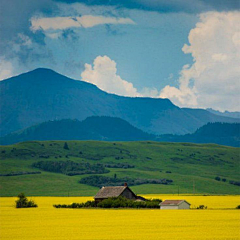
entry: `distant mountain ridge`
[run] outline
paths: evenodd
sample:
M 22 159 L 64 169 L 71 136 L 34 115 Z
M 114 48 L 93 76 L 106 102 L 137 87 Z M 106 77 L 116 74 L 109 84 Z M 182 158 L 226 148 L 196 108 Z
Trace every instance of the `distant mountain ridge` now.
M 134 127 L 126 121 L 119 118 L 111 117 L 103 117 L 92 116 L 82 121 L 66 119 L 64 120 L 58 120 L 45 122 L 10 134 L 0 138 L 0 145 L 7 145 L 27 141 L 32 141 L 39 140 L 37 141 L 56 140 L 88 140 L 111 141 L 147 141 L 178 142 L 201 143 L 212 143 L 236 147 L 240 147 L 240 123 L 209 123 L 201 127 L 195 132 L 193 134 L 179 135 L 169 135 L 171 134 L 155 136 L 155 135 L 146 133 Z
M 146 132 L 156 134 L 184 134 L 194 132 L 196 129 L 209 122 L 240 122 L 236 119 L 215 115 L 205 110 L 199 109 L 178 108 L 169 99 L 139 98 L 124 97 L 106 93 L 99 89 L 94 85 L 81 81 L 70 79 L 51 70 L 47 69 L 37 69 L 30 72 L 19 75 L 0 82 L 0 108 L 1 112 L 0 127 L 1 137 L 15 131 L 37 124 L 51 120 L 72 119 L 77 119 L 81 121 L 90 116 L 108 116 L 120 118 L 128 122 L 132 125 Z
M 83 121 L 73 120 L 68 119 L 62 120 L 48 121 L 8 135 L 0 139 L 0 144 L 5 145 L 21 142 L 33 140 L 93 140 L 116 141 L 131 141 L 150 140 L 154 140 L 155 136 L 144 132 L 134 127 L 127 122 L 119 118 L 109 117 L 96 117 L 89 117 Z
M 214 114 L 222 116 L 236 118 L 240 118 L 240 112 L 236 111 L 237 112 L 232 112 L 226 111 L 222 112 L 215 110 L 211 108 L 207 108 L 206 110 Z
M 181 142 L 202 143 L 214 143 L 222 145 L 237 147 L 240 147 L 240 124 L 238 123 L 220 123 L 216 122 L 218 123 L 209 123 L 201 127 L 195 132 L 193 134 L 179 135 L 162 135 L 157 137 L 158 142 L 159 141 L 172 142 Z

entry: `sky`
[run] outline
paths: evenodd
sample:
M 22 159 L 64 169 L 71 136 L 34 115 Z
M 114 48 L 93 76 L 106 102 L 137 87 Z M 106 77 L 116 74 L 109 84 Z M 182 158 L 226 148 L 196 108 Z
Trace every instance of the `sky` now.
M 211 108 L 222 111 L 240 111 L 240 0 L 234 0 L 110 0 L 0 0 L 0 80 L 32 70 L 40 67 L 49 68 L 74 79 L 89 82 L 96 85 L 104 91 L 124 96 L 138 97 L 169 98 L 176 106 L 195 108 Z

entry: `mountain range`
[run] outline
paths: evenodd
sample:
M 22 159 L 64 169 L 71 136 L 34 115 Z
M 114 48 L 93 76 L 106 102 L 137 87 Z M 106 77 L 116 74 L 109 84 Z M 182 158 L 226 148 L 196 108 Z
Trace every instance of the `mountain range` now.
M 222 112 L 215 110 L 211 108 L 207 108 L 206 110 L 214 114 L 227 117 L 236 118 L 240 118 L 240 112 L 237 111 L 233 112 L 226 111 Z
M 240 147 L 240 123 L 209 123 L 201 127 L 191 134 L 181 135 L 174 135 L 170 134 L 160 135 L 155 135 L 146 133 L 139 129 L 138 129 L 122 119 L 113 117 L 101 117 L 96 116 L 92 117 L 89 117 L 83 121 L 67 119 L 44 122 L 22 130 L 17 131 L 0 138 L 0 145 L 7 145 L 27 141 L 33 141 L 38 140 L 42 141 L 51 140 L 88 140 L 111 141 L 146 141 L 177 142 L 206 143 L 213 143 L 236 147 Z
M 1 116 L 0 123 L 0 130 L 1 136 L 38 124 L 49 121 L 67 119 L 76 119 L 81 121 L 91 116 L 107 116 L 120 118 L 126 121 L 145 132 L 156 135 L 163 134 L 185 134 L 192 133 L 205 124 L 209 122 L 239 122 L 239 119 L 216 115 L 205 110 L 201 109 L 180 108 L 176 106 L 168 99 L 131 97 L 125 97 L 107 93 L 99 89 L 94 85 L 81 81 L 68 78 L 49 69 L 40 68 L 2 81 L 0 83 L 1 100 L 0 103 Z
M 202 143 L 214 143 L 222 145 L 230 146 L 235 147 L 240 147 L 240 124 L 238 123 L 220 123 L 216 122 L 218 123 L 209 123 L 201 127 L 191 134 L 179 135 L 172 135 L 172 134 L 157 136 L 156 141 L 173 142 L 181 142 Z

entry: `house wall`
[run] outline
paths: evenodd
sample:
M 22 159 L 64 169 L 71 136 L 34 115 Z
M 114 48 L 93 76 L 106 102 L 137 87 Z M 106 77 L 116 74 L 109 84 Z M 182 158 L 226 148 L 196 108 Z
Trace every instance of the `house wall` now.
M 183 202 L 177 207 L 180 209 L 190 209 L 190 205 L 188 203 L 184 202 Z
M 134 194 L 127 188 L 122 192 L 121 196 L 126 197 L 126 198 L 135 200 L 136 198 Z
M 174 210 L 178 209 L 178 206 L 160 206 L 160 209 L 166 210 L 171 209 L 176 209 Z
M 190 209 L 190 205 L 188 203 L 184 202 L 182 202 L 182 203 L 177 206 L 178 205 L 170 206 L 160 206 L 160 209 Z

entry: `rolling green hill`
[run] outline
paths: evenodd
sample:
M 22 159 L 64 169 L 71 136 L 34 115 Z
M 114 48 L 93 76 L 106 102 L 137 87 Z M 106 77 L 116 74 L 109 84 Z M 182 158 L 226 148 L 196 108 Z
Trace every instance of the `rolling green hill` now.
M 62 120 L 58 120 L 45 122 L 10 134 L 4 137 L 0 138 L 0 145 L 6 145 L 11 144 L 19 142 L 35 140 L 93 140 L 116 141 L 130 141 L 151 140 L 155 140 L 155 135 L 150 134 L 146 133 L 139 129 L 133 126 L 126 121 L 119 118 L 102 116 L 91 116 L 82 121 L 68 119 Z
M 239 170 L 239 148 L 228 147 L 210 144 L 170 143 L 162 143 L 147 141 L 141 142 L 66 141 L 32 141 L 6 146 L 0 146 L 0 196 L 16 196 L 20 191 L 29 196 L 94 196 L 99 188 L 78 182 L 87 177 L 104 176 L 101 181 L 108 179 L 112 181 L 125 181 L 128 176 L 134 186 L 130 187 L 138 194 L 162 193 L 215 194 L 240 194 L 240 187 L 230 183 L 237 183 L 240 181 Z M 76 165 L 82 172 L 77 172 L 78 175 L 70 176 L 64 171 L 73 171 Z M 167 184 L 154 184 L 154 180 L 165 180 L 163 179 L 173 180 Z M 99 165 L 103 173 L 96 172 Z M 92 168 L 95 172 L 89 173 Z M 55 165 L 55 170 L 50 168 Z M 136 185 L 142 182 L 145 184 Z

